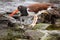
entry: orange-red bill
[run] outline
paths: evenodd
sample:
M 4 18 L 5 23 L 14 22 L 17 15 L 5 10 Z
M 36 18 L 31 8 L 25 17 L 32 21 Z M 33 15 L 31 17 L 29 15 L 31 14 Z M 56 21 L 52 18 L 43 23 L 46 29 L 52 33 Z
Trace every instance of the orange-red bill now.
M 18 9 L 16 9 L 16 10 L 12 12 L 9 16 L 14 16 L 16 13 L 17 15 Z

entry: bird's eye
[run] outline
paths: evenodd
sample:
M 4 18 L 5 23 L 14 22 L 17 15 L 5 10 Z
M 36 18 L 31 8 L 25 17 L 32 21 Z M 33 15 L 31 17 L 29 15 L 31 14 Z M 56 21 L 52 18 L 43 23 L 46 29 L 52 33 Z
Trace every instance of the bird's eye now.
M 21 8 L 21 6 L 19 6 L 18 9 L 19 11 Z

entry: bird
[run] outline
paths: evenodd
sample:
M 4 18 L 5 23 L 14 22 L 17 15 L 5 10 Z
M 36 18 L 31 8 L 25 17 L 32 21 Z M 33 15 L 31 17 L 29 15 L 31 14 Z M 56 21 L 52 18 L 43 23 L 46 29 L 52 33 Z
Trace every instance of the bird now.
M 39 10 L 40 11 L 43 10 L 47 10 L 48 7 L 53 5 L 54 4 L 42 3 L 33 3 L 35 4 L 31 4 L 28 6 L 19 5 L 16 10 L 12 12 L 9 16 L 13 16 L 15 14 L 19 11 L 21 12 L 21 15 L 25 16 L 37 14 Z M 31 13 L 31 14 L 30 15 L 30 13 Z

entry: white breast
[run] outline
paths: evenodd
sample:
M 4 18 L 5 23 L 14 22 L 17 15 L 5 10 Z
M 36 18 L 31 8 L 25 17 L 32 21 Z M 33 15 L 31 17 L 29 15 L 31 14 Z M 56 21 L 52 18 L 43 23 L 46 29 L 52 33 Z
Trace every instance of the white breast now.
M 51 6 L 50 6 L 46 9 L 48 10 L 52 10 Z
M 29 10 L 31 9 L 27 8 L 27 11 L 29 15 L 30 16 L 34 16 L 35 14 L 35 12 L 32 12 L 28 11 Z

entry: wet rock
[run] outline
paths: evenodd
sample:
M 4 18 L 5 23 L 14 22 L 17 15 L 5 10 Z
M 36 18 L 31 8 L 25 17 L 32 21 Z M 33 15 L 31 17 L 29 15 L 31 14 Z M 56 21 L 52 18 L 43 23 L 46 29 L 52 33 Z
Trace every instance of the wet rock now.
M 39 30 L 28 30 L 24 33 L 26 34 L 24 35 L 29 37 L 29 40 L 40 40 L 42 36 L 44 36 L 45 33 L 44 33 Z
M 59 40 L 60 38 L 60 31 L 54 30 L 52 31 L 46 31 L 47 35 L 45 34 L 46 35 L 42 37 L 41 40 Z
M 19 40 L 29 40 L 27 39 L 16 39 Z
M 19 28 L 21 28 L 25 30 L 33 28 L 28 26 L 31 24 L 32 24 L 33 20 L 33 16 L 23 16 L 21 17 L 20 18 L 20 24 Z
M 57 27 L 60 27 L 60 19 L 57 19 L 56 23 Z
M 45 30 L 28 30 L 24 33 L 26 34 L 24 35 L 29 37 L 29 40 L 59 40 L 60 38 L 60 31 L 55 30 L 51 31 Z
M 31 16 L 22 16 L 24 17 L 20 17 L 20 23 L 24 25 L 28 25 L 32 23 L 33 21 L 33 17 Z
M 0 15 L 0 29 L 7 28 L 8 26 L 8 22 L 9 22 L 7 18 L 2 15 L 1 17 Z
M 36 29 L 34 30 L 39 29 L 41 29 L 39 30 L 44 29 L 45 29 L 51 25 L 52 24 L 40 23 L 38 25 L 37 23 L 33 29 Z
M 16 38 L 23 38 L 23 32 L 21 31 L 16 31 L 9 29 L 3 29 L 1 30 L 0 31 L 0 39 L 3 40 L 11 40 L 9 39 L 14 40 Z
M 60 19 L 57 19 L 56 24 L 51 25 L 46 28 L 48 30 L 60 30 Z

